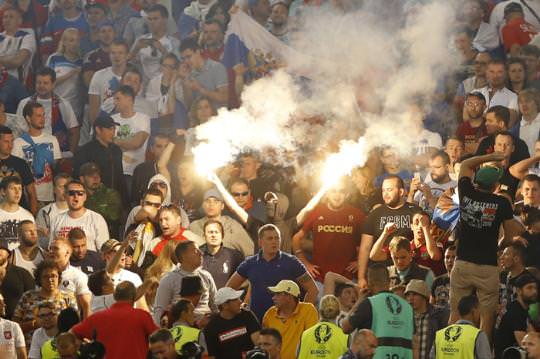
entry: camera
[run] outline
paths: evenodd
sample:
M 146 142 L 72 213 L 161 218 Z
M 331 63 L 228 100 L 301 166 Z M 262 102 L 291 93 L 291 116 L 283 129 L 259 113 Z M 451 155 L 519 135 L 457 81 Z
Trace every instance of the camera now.
M 104 358 L 105 354 L 105 348 L 102 343 L 95 341 L 91 341 L 93 342 L 85 343 L 81 344 L 79 348 L 79 352 L 78 359 L 100 359 Z
M 527 357 L 527 353 L 523 348 L 519 347 L 508 347 L 503 351 L 502 358 L 505 359 L 526 359 Z
M 201 345 L 200 345 L 196 342 L 187 342 L 182 346 L 181 351 L 181 358 L 184 359 L 201 359 L 203 354 L 204 350 Z
M 267 352 L 262 349 L 255 347 L 255 348 L 251 350 L 246 353 L 246 359 L 268 359 L 269 357 Z

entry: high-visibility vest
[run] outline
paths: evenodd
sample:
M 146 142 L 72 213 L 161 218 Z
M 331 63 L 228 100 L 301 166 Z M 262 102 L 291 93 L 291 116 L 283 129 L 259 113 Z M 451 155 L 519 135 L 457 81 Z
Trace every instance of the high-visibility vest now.
M 333 359 L 337 358 L 347 351 L 348 347 L 348 335 L 343 333 L 342 329 L 333 323 L 327 322 L 321 322 L 304 331 L 302 335 L 297 357 L 297 359 L 322 358 L 329 359 Z
M 437 359 L 475 359 L 475 347 L 476 339 L 480 331 L 481 330 L 469 324 L 453 324 L 436 332 L 435 342 L 436 356 Z
M 60 359 L 60 356 L 53 341 L 54 339 L 55 338 L 47 340 L 42 346 L 41 349 L 41 358 L 44 359 Z
M 178 325 L 171 328 L 170 331 L 175 342 L 175 349 L 180 355 L 182 347 L 185 343 L 194 341 L 198 343 L 200 333 L 199 329 L 186 326 L 182 325 Z
M 372 326 L 371 328 L 378 340 L 378 346 L 375 352 L 374 359 L 412 359 L 413 355 L 412 346 L 412 342 L 414 330 L 414 317 L 413 310 L 409 303 L 400 297 L 389 292 L 382 292 L 368 298 L 372 307 Z

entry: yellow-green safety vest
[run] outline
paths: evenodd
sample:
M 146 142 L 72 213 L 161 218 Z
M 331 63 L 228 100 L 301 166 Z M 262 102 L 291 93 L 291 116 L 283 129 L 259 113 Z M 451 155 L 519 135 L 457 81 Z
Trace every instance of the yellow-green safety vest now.
M 175 342 L 175 350 L 180 354 L 182 346 L 186 343 L 194 341 L 198 343 L 200 333 L 199 329 L 186 326 L 182 325 L 178 325 L 171 328 L 170 331 L 172 335 Z
M 53 339 L 49 339 L 42 345 L 41 350 L 41 358 L 44 359 L 60 359 L 60 356 L 53 342 Z
M 342 330 L 342 329 L 333 323 L 327 322 L 321 322 L 303 332 L 299 346 L 298 351 L 297 359 L 321 358 L 330 359 L 338 358 L 348 350 L 348 336 Z
M 435 340 L 436 354 L 436 359 L 475 359 L 475 345 L 476 339 L 480 330 L 472 325 L 468 324 L 454 324 L 437 331 Z

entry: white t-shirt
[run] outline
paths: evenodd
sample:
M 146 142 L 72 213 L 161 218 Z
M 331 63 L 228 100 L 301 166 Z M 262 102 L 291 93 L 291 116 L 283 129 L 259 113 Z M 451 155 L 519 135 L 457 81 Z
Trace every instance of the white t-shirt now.
M 108 99 L 113 97 L 114 92 L 120 84 L 121 76 L 117 75 L 112 71 L 112 67 L 108 67 L 94 73 L 94 74 L 89 85 L 88 95 L 95 95 L 99 96 L 102 111 L 109 113 L 113 110 L 114 106 L 113 101 L 105 101 Z M 105 108 L 104 104 L 107 104 L 107 108 Z
M 19 206 L 18 210 L 14 212 L 8 212 L 0 208 L 0 238 L 7 240 L 9 248 L 11 251 L 19 245 L 18 238 L 18 229 L 19 223 L 25 220 L 29 220 L 34 222 L 34 218 L 32 214 L 24 208 Z
M 88 276 L 79 269 L 72 266 L 68 264 L 67 268 L 62 272 L 61 278 L 60 289 L 74 293 L 76 295 L 81 295 L 91 293 L 88 287 Z
M 159 74 L 161 59 L 163 55 L 160 51 L 149 46 L 147 46 L 139 50 L 136 56 L 136 61 L 139 62 L 142 66 L 145 82 Z M 164 48 L 169 52 L 175 53 L 178 55 L 177 51 L 180 44 L 178 39 L 167 35 L 159 39 L 159 41 Z M 136 46 L 139 39 L 152 39 L 152 34 L 148 33 L 141 36 L 135 40 L 133 47 Z
M 75 114 L 70 104 L 64 98 L 60 97 L 60 101 L 58 107 L 64 124 L 67 130 L 80 126 Z M 36 101 L 43 106 L 45 111 L 45 126 L 43 131 L 48 134 L 52 134 L 52 123 L 51 119 L 52 105 L 52 99 L 42 99 L 38 97 Z M 23 116 L 23 109 L 30 99 L 30 97 L 24 98 L 26 99 L 21 100 L 17 108 L 17 115 L 21 121 L 21 127 L 23 127 L 24 122 L 24 131 L 28 131 L 28 127 Z M 68 158 L 72 156 L 71 152 L 63 153 L 63 157 Z
M 8 320 L 0 318 L 0 353 L 2 354 L 1 358 L 17 358 L 16 349 L 19 348 L 25 347 L 25 341 L 23 333 L 18 323 Z
M 91 210 L 87 209 L 84 215 L 75 219 L 70 216 L 68 212 L 59 215 L 51 222 L 50 233 L 50 238 L 51 242 L 56 236 L 66 237 L 70 230 L 74 228 L 81 228 L 86 234 L 88 250 L 99 252 L 103 243 L 109 240 L 109 233 L 106 221 L 104 219 L 101 215 Z
M 41 349 L 44 343 L 49 340 L 53 338 L 48 336 L 44 328 L 39 328 L 34 331 L 34 332 L 32 336 L 31 344 L 28 356 L 31 359 L 36 359 L 41 358 Z
M 139 275 L 136 274 L 128 270 L 122 268 L 118 273 L 113 274 L 111 278 L 115 288 L 120 282 L 127 281 L 132 283 L 136 288 L 142 285 L 142 281 Z
M 110 308 L 115 302 L 115 300 L 113 294 L 106 294 L 108 295 L 92 296 L 91 307 L 92 313 L 94 313 Z
M 24 49 L 30 51 L 30 57 L 23 66 L 23 78 L 27 74 L 32 62 L 32 58 L 36 50 L 36 41 L 32 30 L 20 30 L 15 33 L 15 36 L 7 35 L 5 31 L 0 34 L 0 56 L 15 55 L 19 51 Z M 24 79 L 19 79 L 18 69 L 16 68 L 6 70 L 9 74 L 22 81 Z
M 55 220 L 57 216 L 68 211 L 68 208 L 63 209 L 59 209 L 55 201 L 41 208 L 38 212 L 36 216 L 36 223 L 39 228 L 45 228 L 50 229 L 51 223 Z
M 539 137 L 540 129 L 540 112 L 532 122 L 527 121 L 522 118 L 519 125 L 520 126 L 519 131 L 519 137 L 527 144 L 530 154 L 535 154 L 535 144 Z
M 34 175 L 37 197 L 38 201 L 49 202 L 54 201 L 53 182 L 53 167 L 48 163 L 46 163 L 43 176 L 39 177 L 35 174 Z M 30 144 L 21 137 L 14 139 L 12 155 L 24 159 L 29 165 L 31 169 L 34 155 L 34 151 L 32 151 Z M 62 157 L 58 140 L 54 136 L 44 132 L 39 136 L 35 137 L 31 136 L 31 137 L 35 144 L 47 144 L 48 149 L 53 155 L 54 160 L 62 159 Z
M 150 120 L 148 116 L 142 113 L 136 112 L 135 115 L 130 118 L 123 118 L 119 113 L 112 116 L 115 121 L 121 125 L 117 127 L 116 136 L 120 139 L 129 139 L 139 132 L 144 132 L 149 135 L 150 133 Z M 144 161 L 148 139 L 146 139 L 142 146 L 135 150 L 123 151 L 122 162 L 123 164 L 124 174 L 129 175 L 133 175 L 135 167 Z

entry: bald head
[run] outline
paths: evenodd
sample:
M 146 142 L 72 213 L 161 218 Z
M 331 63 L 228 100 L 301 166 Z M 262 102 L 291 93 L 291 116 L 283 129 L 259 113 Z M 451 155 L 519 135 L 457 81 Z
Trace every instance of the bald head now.
M 361 329 L 354 334 L 351 346 L 351 350 L 356 354 L 359 359 L 370 359 L 374 357 L 378 342 L 376 337 L 372 331 L 368 329 Z

